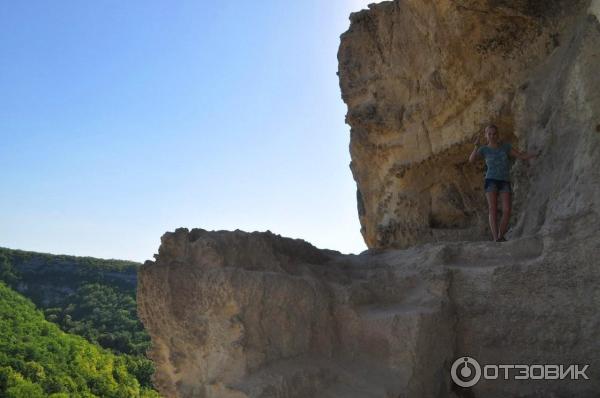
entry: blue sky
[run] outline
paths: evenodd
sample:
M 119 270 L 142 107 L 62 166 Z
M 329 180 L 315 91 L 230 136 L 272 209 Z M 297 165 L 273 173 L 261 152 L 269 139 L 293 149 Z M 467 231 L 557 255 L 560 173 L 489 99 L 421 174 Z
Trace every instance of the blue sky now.
M 348 14 L 372 2 L 359 0 L 247 1 L 93 1 L 3 1 L 0 5 L 0 167 L 3 182 L 0 191 L 0 246 L 38 251 L 144 261 L 157 252 L 161 235 L 178 227 L 274 232 L 285 236 L 304 239 L 319 247 L 355 254 L 366 248 L 360 235 L 355 198 L 355 185 L 349 169 L 349 128 L 344 124 L 345 106 L 341 100 L 336 72 L 339 35 L 348 28 Z

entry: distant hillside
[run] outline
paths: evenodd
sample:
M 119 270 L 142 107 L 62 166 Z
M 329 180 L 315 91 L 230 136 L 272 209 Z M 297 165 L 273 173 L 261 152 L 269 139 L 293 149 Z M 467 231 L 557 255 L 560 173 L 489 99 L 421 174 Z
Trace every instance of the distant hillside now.
M 132 355 L 137 363 L 134 373 L 142 386 L 151 388 L 152 363 L 144 356 L 150 345 L 149 337 L 138 318 L 135 297 L 139 263 L 119 260 L 105 260 L 89 257 L 81 257 L 40 253 L 0 248 L 0 280 L 33 301 L 38 308 L 42 310 L 47 320 L 55 323 L 65 332 L 76 334 L 101 347 L 110 350 L 114 353 Z
M 91 344 L 82 338 L 62 332 L 56 325 L 45 320 L 42 314 L 30 301 L 8 288 L 4 283 L 0 283 L 0 397 L 31 398 L 50 396 L 55 398 L 75 396 L 104 397 L 159 397 L 155 391 L 140 386 L 133 373 L 138 365 L 136 358 L 125 356 L 117 356 Z
M 137 270 L 141 264 L 135 262 L 119 260 L 107 260 L 88 257 L 82 257 L 63 255 L 58 255 L 0 248 L 0 278 L 31 298 L 38 305 L 44 302 L 46 306 L 69 293 L 73 293 L 74 287 L 87 283 L 97 283 L 108 284 L 126 291 L 135 289 L 137 281 Z M 16 279 L 3 278 L 3 258 L 7 261 Z M 5 264 L 4 269 L 8 268 Z

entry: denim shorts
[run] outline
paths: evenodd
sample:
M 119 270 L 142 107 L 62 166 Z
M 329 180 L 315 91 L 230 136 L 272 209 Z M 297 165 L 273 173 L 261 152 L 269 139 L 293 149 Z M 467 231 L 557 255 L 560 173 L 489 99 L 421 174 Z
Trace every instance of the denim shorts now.
M 485 179 L 484 188 L 485 188 L 485 192 L 512 192 L 511 187 L 511 183 L 508 181 L 499 180 L 495 179 Z

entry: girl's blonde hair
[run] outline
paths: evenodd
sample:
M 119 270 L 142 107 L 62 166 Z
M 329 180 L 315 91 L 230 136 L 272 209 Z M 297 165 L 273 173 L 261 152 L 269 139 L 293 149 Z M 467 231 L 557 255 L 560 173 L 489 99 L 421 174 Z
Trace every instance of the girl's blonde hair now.
M 494 124 L 489 124 L 484 130 L 487 134 L 488 129 L 494 129 L 497 133 L 498 131 L 498 127 Z

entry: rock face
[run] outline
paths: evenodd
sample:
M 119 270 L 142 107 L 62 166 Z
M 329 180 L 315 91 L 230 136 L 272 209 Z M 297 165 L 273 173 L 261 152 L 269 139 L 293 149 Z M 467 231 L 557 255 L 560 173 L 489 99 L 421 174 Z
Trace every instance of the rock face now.
M 597 19 L 588 13 L 589 1 L 534 0 L 522 1 L 478 0 L 406 0 L 382 3 L 351 16 L 352 26 L 342 37 L 339 53 L 339 73 L 343 99 L 348 106 L 347 121 L 351 127 L 351 168 L 357 184 L 358 209 L 364 238 L 369 248 L 406 247 L 424 241 L 479 239 L 488 236 L 486 206 L 482 184 L 484 166 L 474 167 L 466 162 L 475 136 L 491 121 L 500 127 L 501 138 L 523 149 L 544 148 L 544 156 L 538 160 L 534 171 L 545 173 L 559 161 L 568 162 L 579 144 L 584 146 L 594 135 L 598 117 L 592 117 L 594 104 L 598 110 L 596 62 L 593 54 L 598 52 Z M 531 201 L 526 181 L 532 177 L 518 164 L 515 171 L 516 199 L 519 203 Z M 546 186 L 537 192 L 541 194 L 562 189 L 566 180 L 540 181 Z M 556 215 L 547 207 L 540 216 L 539 226 L 526 226 L 531 233 Z M 568 153 L 560 136 L 573 138 L 567 142 L 574 147 Z
M 138 298 L 139 313 L 152 338 L 151 357 L 156 366 L 155 384 L 165 397 L 292 398 L 329 397 L 596 397 L 600 386 L 600 284 L 598 216 L 565 221 L 555 233 L 521 238 L 501 244 L 486 242 L 453 242 L 428 244 L 404 250 L 392 249 L 375 254 L 349 255 L 318 249 L 305 242 L 260 232 L 187 230 L 181 229 L 164 235 L 156 262 L 145 263 L 139 275 Z M 449 371 L 453 361 L 463 355 L 474 357 L 482 364 L 590 364 L 586 374 L 591 380 L 563 381 L 483 380 L 469 390 L 453 387 Z
M 449 386 L 439 376 L 445 362 L 452 354 L 452 331 L 454 327 L 448 300 L 448 270 L 432 266 L 443 254 L 438 250 L 375 256 L 345 256 L 333 251 L 319 250 L 305 242 L 264 233 L 253 233 L 180 229 L 164 235 L 156 263 L 146 263 L 140 275 L 138 293 L 140 315 L 152 336 L 153 347 L 151 355 L 157 367 L 156 384 L 162 394 L 171 397 L 312 397 L 396 396 L 401 391 L 427 392 L 431 395 Z M 448 333 L 434 332 L 442 324 Z M 420 262 L 402 261 L 410 257 Z
M 139 314 L 151 336 L 156 385 L 166 397 L 284 398 L 541 397 L 596 397 L 600 387 L 600 168 L 600 1 L 406 0 L 371 5 L 369 10 L 353 14 L 350 30 L 342 36 L 340 51 L 340 82 L 351 128 L 352 170 L 358 186 L 358 206 L 365 239 L 372 250 L 359 255 L 346 255 L 267 232 L 180 230 L 164 234 L 156 261 L 143 265 L 138 276 Z M 505 138 L 524 149 L 538 148 L 544 152 L 534 164 L 515 163 L 512 170 L 515 192 L 515 218 L 508 243 L 492 243 L 485 238 L 486 209 L 482 189 L 482 169 L 466 164 L 473 136 L 489 121 L 498 124 Z M 549 380 L 485 379 L 467 389 L 451 382 L 450 369 L 456 358 L 472 356 L 482 364 L 588 364 L 586 380 Z

